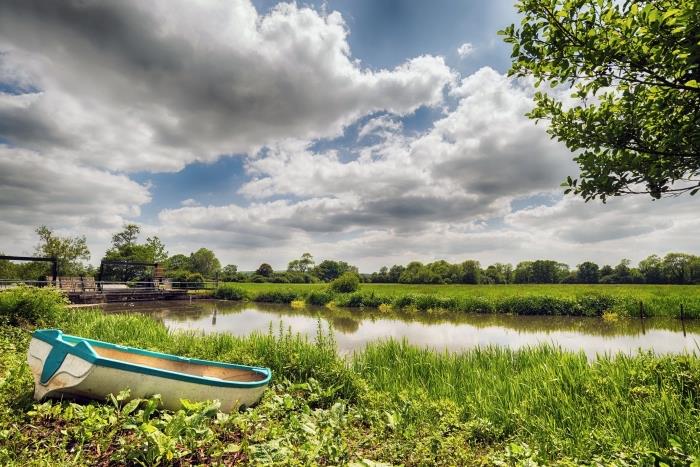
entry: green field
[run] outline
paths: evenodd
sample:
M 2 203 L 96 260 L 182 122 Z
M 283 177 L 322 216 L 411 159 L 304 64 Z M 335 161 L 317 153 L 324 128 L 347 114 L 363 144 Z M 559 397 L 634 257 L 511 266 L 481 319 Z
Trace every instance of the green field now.
M 357 292 L 349 294 L 332 294 L 327 292 L 328 284 L 231 283 L 221 287 L 229 287 L 240 293 L 227 296 L 222 293 L 221 298 L 245 299 L 265 302 L 288 303 L 294 300 L 303 300 L 310 304 L 323 305 L 332 302 L 338 306 L 361 307 L 377 307 L 381 304 L 388 304 L 398 308 L 419 310 L 442 309 L 460 312 L 566 315 L 590 315 L 599 316 L 606 312 L 616 313 L 621 316 L 638 316 L 641 302 L 645 316 L 657 316 L 680 317 L 682 305 L 685 317 L 700 318 L 700 286 L 650 285 L 581 285 L 577 284 L 527 285 L 418 285 L 396 284 L 362 284 Z
M 332 335 L 319 334 L 314 343 L 274 328 L 269 334 L 239 338 L 224 334 L 171 333 L 161 322 L 145 315 L 107 314 L 88 309 L 65 310 L 54 290 L 26 290 L 0 293 L 0 465 L 118 465 L 265 464 L 292 465 L 577 465 L 581 463 L 604 465 L 689 465 L 700 460 L 700 360 L 695 356 L 606 356 L 590 362 L 583 353 L 570 353 L 546 346 L 515 351 L 498 348 L 481 348 L 453 355 L 418 349 L 393 341 L 374 344 L 347 360 L 337 356 Z M 231 414 L 221 414 L 212 403 L 192 404 L 178 412 L 159 410 L 157 398 L 129 404 L 119 396 L 104 402 L 81 403 L 52 401 L 36 404 L 31 399 L 33 381 L 25 361 L 30 330 L 37 326 L 59 327 L 68 333 L 190 357 L 268 366 L 274 371 L 273 383 L 258 406 Z

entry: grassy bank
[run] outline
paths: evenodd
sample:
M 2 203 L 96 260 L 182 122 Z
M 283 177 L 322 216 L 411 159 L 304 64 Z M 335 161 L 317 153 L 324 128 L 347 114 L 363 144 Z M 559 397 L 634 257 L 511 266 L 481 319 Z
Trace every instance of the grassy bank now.
M 278 284 L 232 283 L 222 285 L 214 292 L 218 298 L 289 304 L 294 301 L 302 301 L 312 305 L 326 305 L 330 303 L 342 307 L 390 307 L 411 311 L 443 310 L 472 313 L 504 313 L 524 315 L 555 315 L 600 316 L 606 313 L 614 313 L 620 316 L 639 316 L 641 301 L 644 316 L 680 317 L 682 305 L 685 318 L 700 318 L 700 286 L 616 285 L 458 285 L 362 284 L 357 292 L 344 294 L 332 293 L 325 284 Z
M 258 406 L 230 415 L 220 413 L 211 404 L 195 404 L 177 412 L 157 410 L 157 399 L 128 404 L 120 398 L 83 405 L 67 402 L 31 402 L 32 380 L 24 362 L 32 320 L 23 321 L 22 327 L 5 323 L 0 329 L 0 464 L 90 465 L 113 463 L 180 465 L 194 463 L 279 463 L 287 465 L 339 464 L 374 465 L 379 462 L 409 465 L 528 464 L 622 463 L 650 465 L 661 460 L 683 466 L 700 454 L 700 360 L 692 356 L 658 357 L 651 355 L 605 358 L 589 363 L 584 356 L 546 347 L 513 351 L 495 348 L 471 350 L 460 354 L 435 353 L 394 342 L 373 345 L 346 362 L 337 356 L 331 336 L 321 334 L 311 343 L 282 331 L 242 338 L 225 335 L 172 334 L 159 322 L 142 315 L 106 315 L 94 310 L 60 310 L 46 318 L 34 313 L 41 325 L 53 325 L 77 335 L 194 357 L 269 366 L 274 370 L 274 382 Z

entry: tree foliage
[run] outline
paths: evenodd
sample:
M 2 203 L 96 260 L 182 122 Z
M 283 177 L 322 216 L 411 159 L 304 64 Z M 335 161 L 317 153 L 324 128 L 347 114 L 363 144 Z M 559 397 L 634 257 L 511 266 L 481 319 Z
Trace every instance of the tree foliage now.
M 262 263 L 258 268 L 256 271 L 256 274 L 263 277 L 270 277 L 273 273 L 274 271 L 272 267 L 267 263 Z
M 579 178 L 568 177 L 563 186 L 587 200 L 627 194 L 647 193 L 655 198 L 688 192 L 692 195 L 700 191 L 700 2 L 692 0 L 521 0 L 515 5 L 523 18 L 519 27 L 512 25 L 499 32 L 512 47 L 512 76 L 534 76 L 537 87 L 543 82 L 556 89 L 552 93 L 540 90 L 535 96 L 535 109 L 528 114 L 532 119 L 549 121 L 548 133 L 575 152 L 580 171 Z M 569 99 L 560 92 L 562 87 L 571 87 L 572 95 Z
M 313 274 L 322 281 L 329 282 L 339 277 L 344 273 L 349 271 L 351 272 L 358 273 L 357 268 L 343 261 L 324 260 L 313 269 Z
M 216 257 L 212 250 L 205 248 L 202 248 L 190 254 L 189 261 L 189 271 L 200 274 L 206 278 L 214 277 L 221 268 L 220 262 Z
M 54 257 L 58 260 L 59 273 L 62 275 L 77 275 L 85 273 L 86 268 L 82 261 L 86 261 L 90 259 L 90 253 L 85 236 L 67 237 L 58 236 L 50 229 L 46 226 L 41 226 L 35 230 L 39 238 L 39 242 L 35 249 L 37 256 Z M 47 269 L 47 264 L 33 264 L 33 266 L 42 270 Z
M 117 261 L 147 263 L 161 263 L 167 260 L 168 254 L 163 243 L 157 236 L 147 237 L 144 243 L 138 243 L 138 239 L 141 229 L 137 224 L 126 224 L 123 229 L 112 236 L 112 244 L 105 254 L 104 259 L 110 261 Z M 103 279 L 124 281 L 131 280 L 143 280 L 151 278 L 152 272 L 143 266 L 127 265 L 110 265 L 106 267 Z
M 311 271 L 315 264 L 313 257 L 309 252 L 303 253 L 300 259 L 293 260 L 288 263 L 287 271 L 290 272 L 306 273 Z

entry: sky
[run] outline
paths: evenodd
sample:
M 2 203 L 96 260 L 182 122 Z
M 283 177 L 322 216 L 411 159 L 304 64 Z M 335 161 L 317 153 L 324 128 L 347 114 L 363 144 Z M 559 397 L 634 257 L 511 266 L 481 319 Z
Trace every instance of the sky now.
M 7 254 L 31 254 L 37 241 L 34 228 L 45 224 L 61 235 L 86 235 L 94 263 L 99 263 L 113 233 L 129 222 L 142 225 L 143 236 L 158 234 L 171 254 L 188 253 L 203 246 L 213 249 L 223 264 L 237 264 L 242 271 L 256 268 L 263 260 L 279 270 L 306 251 L 317 259 L 344 259 L 367 273 L 386 265 L 420 261 L 476 259 L 486 264 L 548 258 L 574 265 L 589 259 L 606 265 L 676 250 L 700 254 L 698 201 L 688 196 L 654 201 L 645 196 L 613 198 L 606 205 L 563 195 L 560 183 L 578 170 L 568 149 L 548 136 L 545 125 L 527 119 L 535 90 L 530 80 L 507 77 L 510 51 L 495 32 L 518 19 L 512 0 L 421 1 L 417 0 L 332 0 L 321 2 L 138 0 L 1 0 L 0 5 L 0 250 Z

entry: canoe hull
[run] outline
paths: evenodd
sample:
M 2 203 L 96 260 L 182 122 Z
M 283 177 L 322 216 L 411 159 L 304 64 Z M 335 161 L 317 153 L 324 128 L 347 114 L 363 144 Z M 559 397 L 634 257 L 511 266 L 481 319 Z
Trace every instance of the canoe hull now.
M 43 370 L 53 346 L 41 340 L 32 338 L 28 353 L 28 362 L 32 370 L 35 382 L 34 398 L 39 401 L 45 398 L 80 397 L 104 401 L 109 394 L 116 394 L 125 389 L 130 390 L 130 398 L 146 398 L 156 394 L 160 394 L 163 407 L 172 410 L 181 408 L 181 400 L 186 399 L 191 401 L 218 400 L 221 404 L 220 410 L 227 412 L 255 404 L 261 397 L 267 385 L 248 388 L 214 386 L 141 373 L 103 366 L 93 363 L 74 355 L 67 355 L 53 375 L 45 384 L 41 382 Z

